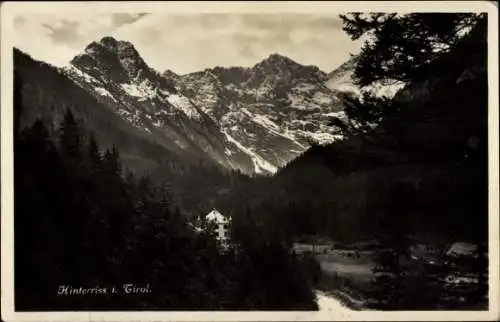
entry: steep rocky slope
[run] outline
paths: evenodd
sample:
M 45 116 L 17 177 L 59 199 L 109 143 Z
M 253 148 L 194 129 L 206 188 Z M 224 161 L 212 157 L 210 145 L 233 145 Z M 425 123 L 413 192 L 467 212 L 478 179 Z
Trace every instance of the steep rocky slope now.
M 76 56 L 71 62 L 70 66 L 63 68 L 63 72 L 116 114 L 139 131 L 150 140 L 168 149 L 180 149 L 200 156 L 207 155 L 221 165 L 231 169 L 239 169 L 245 172 L 251 171 L 252 160 L 243 152 L 236 152 L 230 159 L 225 153 L 226 146 L 231 146 L 211 119 L 186 97 L 179 93 L 170 79 L 164 77 L 149 67 L 143 60 L 132 44 L 114 39 L 110 37 L 106 37 L 98 42 L 94 42 L 87 46 L 84 53 Z
M 326 85 L 331 90 L 343 93 L 348 93 L 357 96 L 361 95 L 363 93 L 367 92 L 376 96 L 383 96 L 391 98 L 395 96 L 404 86 L 404 84 L 400 82 L 390 80 L 386 80 L 384 83 L 380 82 L 377 82 L 368 86 L 361 88 L 355 84 L 354 77 L 354 71 L 358 56 L 352 56 L 350 59 L 328 74 Z

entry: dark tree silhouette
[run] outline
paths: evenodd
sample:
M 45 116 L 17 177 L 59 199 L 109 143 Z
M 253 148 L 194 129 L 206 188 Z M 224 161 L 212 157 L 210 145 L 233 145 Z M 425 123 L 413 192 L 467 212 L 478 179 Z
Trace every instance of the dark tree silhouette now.
M 354 40 L 366 38 L 356 65 L 355 76 L 357 83 L 363 87 L 377 81 L 392 81 L 396 80 L 406 82 L 426 79 L 428 71 L 427 67 L 440 56 L 448 52 L 456 45 L 463 35 L 468 30 L 480 19 L 485 18 L 481 15 L 469 13 L 414 13 L 401 15 L 394 13 L 353 13 L 340 16 L 344 25 L 343 30 Z

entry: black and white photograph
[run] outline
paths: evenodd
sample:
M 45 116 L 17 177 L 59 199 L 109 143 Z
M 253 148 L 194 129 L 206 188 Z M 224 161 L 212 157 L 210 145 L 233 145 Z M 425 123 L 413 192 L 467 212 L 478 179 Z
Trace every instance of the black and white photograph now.
M 316 312 L 324 319 L 374 318 L 375 314 L 413 311 L 431 313 L 454 312 L 459 319 L 468 316 L 498 318 L 498 92 L 498 40 L 496 35 L 498 14 L 493 2 L 464 2 L 432 11 L 386 6 L 327 2 L 237 2 L 191 3 L 179 1 L 142 4 L 116 2 L 76 4 L 39 3 L 40 10 L 28 9 L 31 4 L 2 3 L 2 297 L 8 293 L 11 314 L 63 312 L 123 312 L 123 320 L 130 312 L 226 312 L 242 318 L 253 312 L 283 313 L 288 319 Z M 3 299 L 2 318 L 8 319 Z

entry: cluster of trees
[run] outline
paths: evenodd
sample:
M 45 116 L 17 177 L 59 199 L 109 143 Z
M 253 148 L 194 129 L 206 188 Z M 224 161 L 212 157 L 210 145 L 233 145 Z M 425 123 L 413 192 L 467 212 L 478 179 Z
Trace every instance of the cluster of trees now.
M 162 186 L 167 190 L 181 210 L 185 214 L 190 218 L 196 218 L 197 215 L 206 215 L 215 205 L 215 201 L 228 194 L 234 186 L 238 186 L 244 182 L 250 182 L 251 178 L 237 171 L 233 171 L 225 169 L 213 164 L 195 163 L 194 164 L 182 163 L 176 160 L 161 160 L 156 168 L 150 172 L 149 176 L 154 179 L 154 182 Z
M 465 13 L 412 13 L 408 14 L 388 13 L 357 13 L 341 15 L 343 29 L 352 40 L 365 39 L 364 44 L 361 49 L 354 74 L 357 85 L 368 86 L 376 81 L 384 82 L 398 80 L 406 83 L 425 80 L 429 78 L 429 73 L 433 73 L 433 63 L 451 51 L 461 41 L 463 36 L 477 23 L 485 19 L 485 14 Z
M 101 150 L 93 136 L 87 134 L 69 109 L 56 134 L 52 135 L 40 119 L 31 126 L 21 129 L 16 125 L 15 148 L 15 302 L 16 310 L 107 309 L 167 309 L 178 310 L 201 309 L 298 309 L 316 309 L 315 297 L 297 259 L 293 258 L 280 243 L 270 238 L 257 245 L 253 238 L 243 239 L 238 249 L 221 253 L 214 238 L 209 233 L 197 233 L 192 229 L 166 189 L 153 183 L 149 177 L 138 177 L 123 167 L 117 148 Z M 96 287 L 107 288 L 107 294 L 57 295 L 61 286 L 91 288 Z M 146 294 L 123 294 L 121 287 L 126 284 L 149 285 L 151 290 Z M 119 290 L 118 294 L 111 293 L 112 286 Z M 16 108 L 23 103 L 17 100 Z

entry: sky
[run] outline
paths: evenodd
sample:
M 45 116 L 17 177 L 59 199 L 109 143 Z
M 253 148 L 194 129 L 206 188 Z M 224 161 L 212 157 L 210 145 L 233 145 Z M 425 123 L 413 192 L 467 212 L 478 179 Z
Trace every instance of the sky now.
M 96 41 L 105 36 L 132 42 L 145 61 L 153 68 L 161 72 L 168 69 L 180 74 L 188 73 L 218 66 L 237 66 L 250 67 L 273 53 L 279 53 L 305 65 L 315 65 L 326 72 L 330 72 L 348 59 L 350 54 L 359 52 L 362 43 L 352 41 L 342 30 L 342 25 L 338 15 L 313 13 L 301 14 L 292 13 L 288 14 L 239 14 L 235 13 L 207 14 L 178 14 L 158 13 L 138 14 L 119 13 L 113 14 L 74 15 L 30 14 L 15 16 L 15 46 L 37 59 L 58 66 L 64 66 L 76 55 L 82 52 L 91 41 Z

